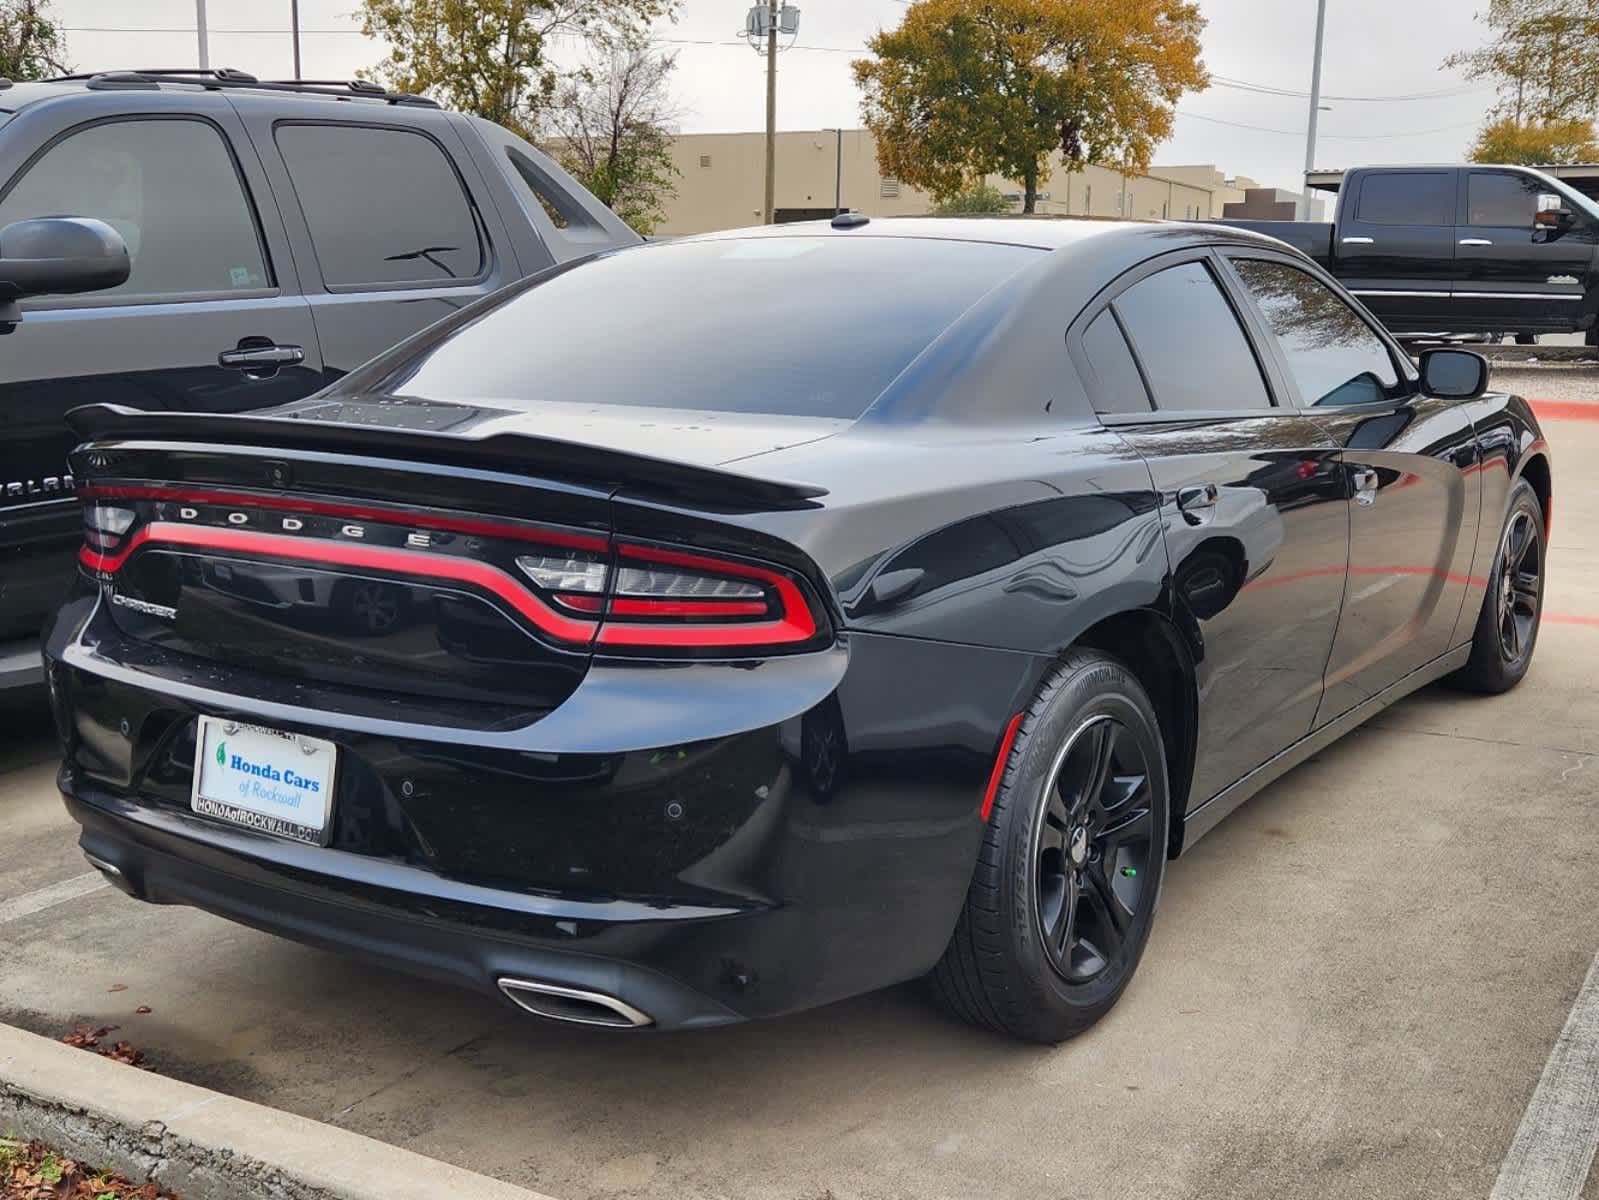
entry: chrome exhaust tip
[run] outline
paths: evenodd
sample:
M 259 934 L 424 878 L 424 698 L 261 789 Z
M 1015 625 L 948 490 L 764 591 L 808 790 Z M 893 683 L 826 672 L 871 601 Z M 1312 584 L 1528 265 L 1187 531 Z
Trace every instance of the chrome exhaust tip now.
M 124 879 L 124 873 L 120 868 L 106 860 L 88 851 L 84 851 L 83 856 L 90 865 L 113 881 Z
M 500 977 L 496 984 L 511 1001 L 530 1013 L 548 1019 L 583 1025 L 617 1028 L 640 1028 L 654 1024 L 650 1016 L 619 998 L 602 993 L 536 981 Z

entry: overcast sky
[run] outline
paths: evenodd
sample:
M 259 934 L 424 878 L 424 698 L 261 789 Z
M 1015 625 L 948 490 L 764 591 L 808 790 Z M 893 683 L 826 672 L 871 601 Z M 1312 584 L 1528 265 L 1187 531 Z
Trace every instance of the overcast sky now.
M 1329 0 L 1323 103 L 1319 166 L 1456 159 L 1462 155 L 1492 97 L 1491 87 L 1467 84 L 1439 64 L 1452 51 L 1480 44 L 1485 33 L 1472 14 L 1488 0 Z M 1301 96 L 1261 94 L 1221 82 L 1308 93 L 1314 34 L 1316 0 L 1199 0 L 1209 25 L 1204 37 L 1205 62 L 1218 81 L 1210 90 L 1181 102 L 1175 136 L 1156 153 L 1157 163 L 1207 163 L 1278 186 L 1295 187 L 1302 167 L 1308 101 Z M 685 132 L 755 130 L 764 123 L 764 61 L 734 37 L 751 0 L 686 0 L 678 21 L 659 30 L 679 56 L 675 84 Z M 803 18 L 796 46 L 780 56 L 779 128 L 802 129 L 859 125 L 859 100 L 848 65 L 871 33 L 898 20 L 903 0 L 799 0 Z M 80 70 L 195 62 L 195 0 L 53 0 L 54 11 L 68 28 L 69 55 Z M 290 75 L 289 0 L 207 0 L 212 64 L 235 66 L 265 77 Z M 356 32 L 356 0 L 300 0 L 305 76 L 345 78 L 381 57 L 382 50 Z

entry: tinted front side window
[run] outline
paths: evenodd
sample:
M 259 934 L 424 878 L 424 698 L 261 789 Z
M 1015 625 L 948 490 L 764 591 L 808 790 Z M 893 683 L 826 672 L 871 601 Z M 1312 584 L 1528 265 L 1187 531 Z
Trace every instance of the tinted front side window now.
M 425 135 L 405 130 L 336 125 L 286 124 L 277 129 L 276 138 L 305 218 L 325 283 L 334 287 L 403 283 L 434 283 L 478 277 L 484 262 L 477 221 L 455 170 L 439 146 Z
M 1196 261 L 1164 270 L 1135 284 L 1116 299 L 1114 305 L 1143 365 L 1157 409 L 1185 411 L 1269 408 L 1270 401 L 1260 367 L 1232 309 L 1207 268 Z
M 1235 267 L 1281 346 L 1305 404 L 1330 405 L 1379 402 L 1395 394 L 1400 379 L 1386 346 L 1358 314 L 1335 293 L 1306 272 L 1275 261 L 1236 260 Z
M 103 219 L 123 236 L 131 256 L 130 280 L 95 296 L 201 294 L 267 287 L 271 285 L 255 220 L 231 155 L 218 130 L 204 121 L 181 119 L 112 121 L 73 133 L 43 153 L 0 202 L 0 225 L 30 218 L 69 215 Z
M 1148 412 L 1151 406 L 1149 396 L 1130 351 L 1112 312 L 1107 309 L 1093 321 L 1083 335 L 1083 349 L 1098 379 L 1094 402 L 1099 413 Z
M 1455 176 L 1450 172 L 1371 173 L 1363 180 L 1357 211 L 1357 220 L 1364 223 L 1405 226 L 1453 226 L 1456 205 Z
M 1468 224 L 1475 226 L 1510 227 L 1531 230 L 1536 211 L 1538 195 L 1545 189 L 1532 177 L 1499 172 L 1472 172 L 1468 179 Z
M 547 401 L 849 418 L 858 417 L 893 379 L 957 317 L 1003 279 L 1043 257 L 1037 249 L 980 243 L 835 234 L 665 243 L 612 253 L 554 275 L 488 312 L 382 382 L 383 391 L 528 411 Z

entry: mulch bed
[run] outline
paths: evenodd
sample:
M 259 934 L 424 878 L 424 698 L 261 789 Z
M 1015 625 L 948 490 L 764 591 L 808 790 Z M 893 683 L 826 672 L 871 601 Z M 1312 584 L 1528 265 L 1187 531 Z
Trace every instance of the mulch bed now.
M 114 1172 L 96 1171 L 59 1153 L 36 1141 L 25 1142 L 0 1137 L 0 1200 L 179 1200 L 176 1196 L 153 1183 L 137 1184 Z

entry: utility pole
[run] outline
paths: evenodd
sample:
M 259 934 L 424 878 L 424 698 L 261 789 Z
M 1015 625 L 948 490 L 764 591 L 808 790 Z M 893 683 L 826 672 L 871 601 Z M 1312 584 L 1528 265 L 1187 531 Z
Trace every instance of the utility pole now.
M 768 0 L 769 28 L 767 43 L 766 139 L 765 147 L 764 224 L 774 223 L 775 203 L 777 72 L 779 0 Z
M 196 27 L 198 46 L 198 65 L 201 70 L 209 69 L 206 9 L 206 0 L 196 0 Z
M 299 0 L 290 0 L 291 35 L 292 39 L 293 63 L 293 78 L 298 82 L 302 77 L 299 12 Z
M 1302 192 L 1298 207 L 1300 220 L 1307 221 L 1311 218 L 1310 175 L 1315 168 L 1315 158 L 1318 129 L 1327 0 L 1318 0 L 1318 8 L 1311 93 L 1310 98 L 1306 154 Z

